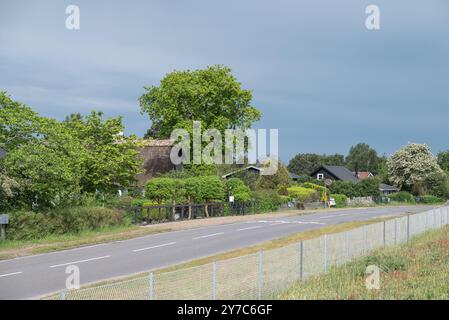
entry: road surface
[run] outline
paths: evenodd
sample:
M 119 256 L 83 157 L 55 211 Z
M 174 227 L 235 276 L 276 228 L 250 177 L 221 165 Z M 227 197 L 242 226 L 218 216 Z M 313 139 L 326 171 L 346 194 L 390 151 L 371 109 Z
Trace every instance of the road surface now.
M 374 218 L 427 211 L 432 207 L 414 206 L 403 206 L 399 207 L 384 207 L 342 210 L 285 217 L 264 219 L 262 215 L 260 220 L 218 225 L 200 228 L 156 234 L 132 239 L 25 257 L 0 261 L 0 299 L 25 299 L 38 297 L 64 289 L 67 275 L 65 271 L 67 266 L 74 265 L 79 266 L 82 284 L 133 274 L 171 265 L 231 250 L 253 245 L 299 232 L 347 222 L 369 220 Z

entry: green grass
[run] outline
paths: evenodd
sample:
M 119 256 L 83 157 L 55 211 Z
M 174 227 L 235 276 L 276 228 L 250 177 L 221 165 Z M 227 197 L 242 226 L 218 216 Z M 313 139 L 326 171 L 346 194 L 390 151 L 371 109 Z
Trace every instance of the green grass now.
M 378 250 L 366 257 L 358 259 L 340 267 L 335 267 L 327 274 L 311 278 L 303 282 L 296 283 L 283 293 L 275 297 L 279 299 L 353 299 L 359 300 L 368 299 L 380 299 L 384 300 L 393 299 L 449 299 L 449 229 L 447 225 L 443 230 L 430 231 L 414 238 L 406 245 Z M 379 290 L 367 290 L 365 281 L 366 277 L 365 270 L 368 265 L 376 265 L 381 269 Z

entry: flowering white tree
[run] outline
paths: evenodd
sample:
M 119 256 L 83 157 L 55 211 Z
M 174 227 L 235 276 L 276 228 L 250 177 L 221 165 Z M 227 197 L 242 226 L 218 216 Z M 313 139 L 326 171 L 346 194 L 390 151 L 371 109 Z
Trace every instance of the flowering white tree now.
M 439 166 L 436 158 L 431 152 L 430 148 L 425 144 L 410 143 L 399 150 L 387 160 L 387 165 L 390 181 L 399 188 L 406 188 L 410 190 L 417 186 L 425 186 L 426 182 L 437 174 L 443 174 L 442 170 Z

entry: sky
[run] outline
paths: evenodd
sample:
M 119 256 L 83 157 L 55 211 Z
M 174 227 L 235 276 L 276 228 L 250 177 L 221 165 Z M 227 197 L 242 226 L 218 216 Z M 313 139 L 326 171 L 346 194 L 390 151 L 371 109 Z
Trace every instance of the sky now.
M 254 0 L 90 1 L 52 1 L 0 0 L 0 89 L 45 116 L 62 119 L 68 114 L 78 112 L 85 114 L 94 109 L 104 111 L 107 116 L 124 115 L 125 134 L 143 135 L 150 125 L 149 117 L 141 114 L 138 100 L 146 86 L 157 85 L 166 74 L 174 70 L 198 69 L 217 64 L 229 65 L 242 87 L 253 91 L 253 105 L 262 111 L 263 116 L 254 128 L 279 129 L 280 158 L 286 163 L 297 153 L 347 153 L 352 144 L 367 142 L 380 153 L 388 155 L 409 142 L 427 143 L 434 153 L 449 149 L 449 1 L 445 0 L 290 0 L 270 1 Z M 373 4 L 380 8 L 380 30 L 369 30 L 365 27 L 366 7 Z M 72 4 L 80 7 L 80 30 L 66 29 L 66 7 Z

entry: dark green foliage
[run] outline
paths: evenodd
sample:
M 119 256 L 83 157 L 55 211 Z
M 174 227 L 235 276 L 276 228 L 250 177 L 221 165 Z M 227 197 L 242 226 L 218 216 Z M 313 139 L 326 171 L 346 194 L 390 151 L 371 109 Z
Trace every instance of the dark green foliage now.
M 415 199 L 413 195 L 407 192 L 403 191 L 388 195 L 388 197 L 391 201 L 392 201 L 408 203 L 415 203 Z
M 225 190 L 229 197 L 230 195 L 234 196 L 235 201 L 247 201 L 251 200 L 252 196 L 250 188 L 245 185 L 242 180 L 241 180 L 237 178 L 229 178 L 225 183 Z
M 374 174 L 378 174 L 379 170 L 379 165 L 382 159 L 378 157 L 376 150 L 372 149 L 368 144 L 364 143 L 360 143 L 356 145 L 351 147 L 347 156 L 345 160 L 347 168 L 352 171 L 356 171 L 357 168 L 359 172 L 360 171 L 368 171 Z
M 345 181 L 335 181 L 330 187 L 331 192 L 337 194 L 343 194 L 350 198 L 358 197 L 362 197 L 377 196 L 380 194 L 379 187 L 379 179 L 375 178 L 369 178 L 357 182 Z
M 336 207 L 339 208 L 347 207 L 346 206 L 346 204 L 347 196 L 343 194 L 331 194 L 329 197 L 334 199 L 336 203 Z
M 10 223 L 7 231 L 8 239 L 15 240 L 27 240 L 43 238 L 50 235 L 74 234 L 88 230 L 95 230 L 108 227 L 124 225 L 128 223 L 124 216 L 123 211 L 99 207 L 71 207 L 73 208 L 56 209 L 43 213 L 38 213 L 26 211 L 21 211 L 15 212 L 10 215 Z
M 313 170 L 322 165 L 329 165 L 344 166 L 344 156 L 339 154 L 331 155 L 306 154 L 298 154 L 293 158 L 291 159 L 288 165 L 288 170 L 293 173 L 300 175 L 309 175 Z
M 441 198 L 431 195 L 424 195 L 417 198 L 417 202 L 425 204 L 435 204 L 444 203 L 442 202 L 446 201 Z
M 253 195 L 254 200 L 258 202 L 259 206 L 260 212 L 267 212 L 274 211 L 278 210 L 280 205 L 284 203 L 286 201 L 274 190 L 259 190 L 254 192 L 253 191 L 252 197 Z

